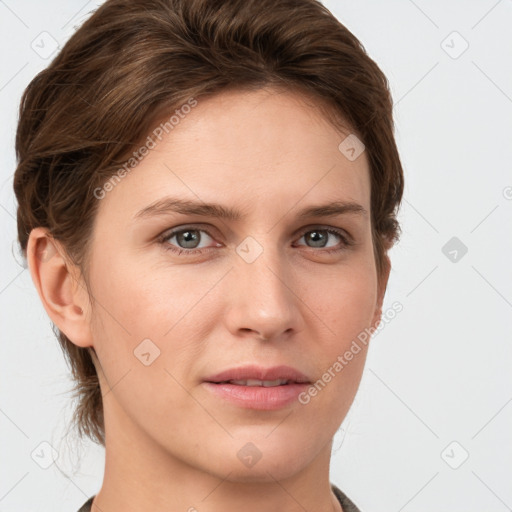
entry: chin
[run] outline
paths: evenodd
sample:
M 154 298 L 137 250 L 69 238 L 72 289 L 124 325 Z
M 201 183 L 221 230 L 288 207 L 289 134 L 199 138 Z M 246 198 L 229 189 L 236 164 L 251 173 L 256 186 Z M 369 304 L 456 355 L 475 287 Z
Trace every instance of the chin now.
M 301 471 L 308 464 L 304 461 L 301 465 L 302 461 L 292 456 L 285 460 L 274 457 L 273 460 L 265 460 L 261 459 L 256 465 L 250 468 L 243 467 L 238 460 L 234 460 L 231 464 L 224 467 L 221 476 L 224 479 L 226 474 L 229 474 L 228 480 L 232 482 L 241 483 L 271 483 L 276 481 L 282 481 L 292 477 Z
M 318 437 L 314 436 L 303 437 L 295 439 L 291 436 L 278 435 L 274 433 L 269 436 L 267 432 L 258 439 L 254 436 L 244 436 L 243 439 L 231 440 L 228 446 L 219 447 L 222 451 L 218 453 L 211 453 L 208 458 L 220 462 L 209 470 L 224 479 L 229 473 L 229 481 L 244 483 L 268 483 L 287 479 L 300 472 L 306 467 L 318 456 L 322 449 L 322 444 L 318 442 Z

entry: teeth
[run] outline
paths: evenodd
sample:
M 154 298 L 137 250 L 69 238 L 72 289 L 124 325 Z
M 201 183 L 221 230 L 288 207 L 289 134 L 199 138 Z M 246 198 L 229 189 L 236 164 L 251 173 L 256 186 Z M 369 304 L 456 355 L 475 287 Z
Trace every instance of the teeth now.
M 245 380 L 230 380 L 229 383 L 242 386 L 254 386 L 273 387 L 287 384 L 288 381 L 286 379 L 266 380 L 249 379 Z

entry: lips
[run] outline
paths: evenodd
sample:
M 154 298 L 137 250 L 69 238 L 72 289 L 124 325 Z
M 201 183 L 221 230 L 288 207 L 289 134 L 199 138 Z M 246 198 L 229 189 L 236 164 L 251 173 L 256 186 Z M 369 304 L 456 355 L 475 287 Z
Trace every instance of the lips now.
M 205 379 L 206 382 L 217 383 L 234 383 L 238 385 L 263 386 L 267 383 L 267 387 L 275 386 L 277 381 L 284 382 L 285 384 L 294 383 L 310 383 L 309 379 L 301 372 L 289 366 L 261 367 L 253 365 L 250 365 L 229 369 L 209 377 Z
M 307 376 L 301 372 L 289 366 L 262 367 L 250 365 L 230 369 L 208 377 L 203 383 L 204 387 L 211 393 L 216 400 L 220 400 L 245 409 L 266 410 L 274 410 L 289 406 L 297 402 L 298 395 L 308 387 L 311 383 Z

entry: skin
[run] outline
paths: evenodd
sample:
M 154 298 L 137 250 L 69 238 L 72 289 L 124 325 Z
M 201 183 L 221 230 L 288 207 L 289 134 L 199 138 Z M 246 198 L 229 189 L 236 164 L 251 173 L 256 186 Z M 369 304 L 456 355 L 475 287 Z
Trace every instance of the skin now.
M 323 511 L 342 510 L 330 489 L 329 468 L 332 438 L 348 412 L 358 388 L 366 356 L 365 347 L 305 406 L 296 401 L 277 411 L 244 410 L 209 393 L 202 383 L 205 376 L 246 363 L 293 366 L 315 381 L 347 350 L 362 330 L 378 324 L 390 267 L 378 280 L 372 246 L 370 210 L 370 175 L 366 153 L 351 162 L 337 148 L 345 136 L 322 117 L 314 101 L 296 93 L 264 89 L 254 92 L 229 91 L 200 102 L 124 179 L 101 199 L 94 227 L 88 271 L 89 296 L 79 270 L 70 263 L 61 245 L 48 239 L 44 228 L 31 231 L 28 252 L 30 270 L 43 304 L 53 322 L 79 347 L 94 347 L 104 404 L 106 435 L 106 461 L 104 481 L 91 509 L 95 512 L 175 511 L 226 512 L 238 510 Z M 136 213 L 165 196 L 219 203 L 240 209 L 247 216 L 239 221 L 170 213 L 136 219 Z M 334 200 L 354 201 L 364 207 L 368 215 L 347 214 L 336 217 L 297 218 L 299 209 Z M 161 354 L 147 367 L 133 354 L 142 340 L 150 338 Z M 235 250 L 250 235 L 264 250 L 254 262 L 248 264 Z M 174 227 L 200 229 L 196 246 L 175 236 L 162 241 L 158 236 Z M 324 246 L 311 239 L 311 230 L 330 227 L 352 236 L 355 245 L 343 248 L 343 239 L 323 231 Z M 236 454 L 249 441 L 258 448 L 262 458 L 251 468 L 243 464 Z M 174 254 L 168 247 L 204 250 L 193 256 Z M 339 252 L 327 254 L 329 248 L 341 248 Z M 43 251 L 51 258 L 36 257 Z

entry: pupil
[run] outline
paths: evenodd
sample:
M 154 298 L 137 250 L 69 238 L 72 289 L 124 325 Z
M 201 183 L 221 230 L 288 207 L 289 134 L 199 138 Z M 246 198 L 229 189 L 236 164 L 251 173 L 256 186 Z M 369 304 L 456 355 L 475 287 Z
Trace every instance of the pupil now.
M 198 241 L 198 237 L 197 234 L 193 236 L 194 231 L 185 231 L 178 235 L 178 239 L 181 244 L 181 241 L 186 244 L 188 244 L 192 243 L 192 246 L 186 245 L 186 248 L 194 248 L 193 244 Z
M 325 235 L 319 235 L 319 231 L 313 231 L 311 232 L 310 233 L 310 237 L 312 240 L 316 247 L 323 247 L 322 241 L 325 242 Z M 317 243 L 320 242 L 319 244 Z

